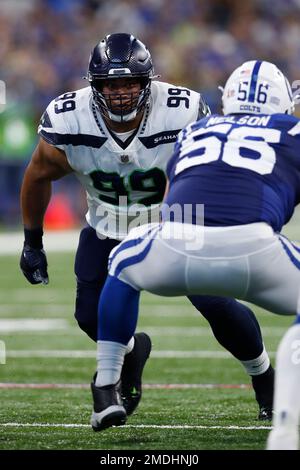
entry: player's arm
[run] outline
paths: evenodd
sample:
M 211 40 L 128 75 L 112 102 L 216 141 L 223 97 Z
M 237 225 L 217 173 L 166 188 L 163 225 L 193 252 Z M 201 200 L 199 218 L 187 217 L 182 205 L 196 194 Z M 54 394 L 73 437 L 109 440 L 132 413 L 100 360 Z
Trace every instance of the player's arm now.
M 42 228 L 44 215 L 51 197 L 51 182 L 60 178 L 73 171 L 69 165 L 65 154 L 63 151 L 49 144 L 41 138 L 33 154 L 31 161 L 28 166 L 25 173 L 21 190 L 21 207 L 24 226 L 27 229 L 33 229 Z
M 51 195 L 51 182 L 60 178 L 73 171 L 68 162 L 65 153 L 61 150 L 52 146 L 42 139 L 40 139 L 25 173 L 21 190 L 21 207 L 24 226 L 24 233 L 25 237 L 24 246 L 21 257 L 20 265 L 24 275 L 32 284 L 43 283 L 48 284 L 47 262 L 43 247 L 42 237 L 43 235 L 43 220 Z

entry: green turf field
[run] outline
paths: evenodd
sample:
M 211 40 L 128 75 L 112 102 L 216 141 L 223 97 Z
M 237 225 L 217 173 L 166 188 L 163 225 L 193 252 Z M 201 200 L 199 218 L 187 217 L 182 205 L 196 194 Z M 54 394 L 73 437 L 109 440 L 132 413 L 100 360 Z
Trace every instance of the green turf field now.
M 270 425 L 256 421 L 257 407 L 252 389 L 215 387 L 207 388 L 191 387 L 190 384 L 249 384 L 249 379 L 240 364 L 226 353 L 213 338 L 207 323 L 184 298 L 163 298 L 143 294 L 138 329 L 150 333 L 153 343 L 153 351 L 144 373 L 145 389 L 143 399 L 136 413 L 129 418 L 125 427 L 111 428 L 101 433 L 94 433 L 89 426 L 91 407 L 91 397 L 88 385 L 95 369 L 95 346 L 78 327 L 73 317 L 74 290 L 73 265 L 73 255 L 48 253 L 50 281 L 49 286 L 30 286 L 18 269 L 18 256 L 0 256 L 0 339 L 5 342 L 7 354 L 6 364 L 0 364 L 0 382 L 24 384 L 64 384 L 64 388 L 1 388 L 0 435 L 0 449 L 118 449 L 122 450 L 187 449 L 193 450 L 210 449 L 263 449 Z M 264 333 L 266 347 L 274 361 L 274 352 L 281 337 L 292 319 L 280 317 L 255 309 Z M 165 388 L 165 384 L 178 384 L 182 387 Z M 77 383 L 85 386 L 75 388 Z

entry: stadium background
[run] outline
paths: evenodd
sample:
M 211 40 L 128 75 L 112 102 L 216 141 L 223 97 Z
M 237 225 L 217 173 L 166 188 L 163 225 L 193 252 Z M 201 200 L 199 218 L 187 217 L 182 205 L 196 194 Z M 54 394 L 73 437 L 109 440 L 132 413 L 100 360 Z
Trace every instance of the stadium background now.
M 145 378 L 148 387 L 138 413 L 132 417 L 128 428 L 108 431 L 100 437 L 91 433 L 88 424 L 91 406 L 89 392 L 75 386 L 88 383 L 95 364 L 93 345 L 77 327 L 73 318 L 74 300 L 73 253 L 80 226 L 84 223 L 85 201 L 83 191 L 73 176 L 54 183 L 54 196 L 47 218 L 47 229 L 70 228 L 74 230 L 53 239 L 45 239 L 49 254 L 51 284 L 47 288 L 30 286 L 18 270 L 18 256 L 22 243 L 19 197 L 20 186 L 24 171 L 37 140 L 36 127 L 44 108 L 57 95 L 87 85 L 81 78 L 85 74 L 90 51 L 103 36 L 112 32 L 130 32 L 138 36 L 149 48 L 152 54 L 156 71 L 164 81 L 187 86 L 202 92 L 214 112 L 219 111 L 220 95 L 217 87 L 224 84 L 229 73 L 244 60 L 260 58 L 275 62 L 292 82 L 300 78 L 300 0 L 294 0 L 138 0 L 0 0 L 0 79 L 6 83 L 7 103 L 0 111 L 0 338 L 5 342 L 7 355 L 6 365 L 0 365 L 0 383 L 2 402 L 0 417 L 0 449 L 61 449 L 65 448 L 140 449 L 262 449 L 269 426 L 262 426 L 254 420 L 257 412 L 251 389 L 239 385 L 249 382 L 240 365 L 228 356 L 213 339 L 206 322 L 193 311 L 185 299 L 166 299 L 144 296 L 139 327 L 151 333 L 154 343 L 153 358 L 147 367 Z M 273 359 L 279 340 L 290 321 L 256 309 L 264 334 L 266 345 Z M 285 233 L 298 240 L 300 224 L 298 215 Z M 7 388 L 9 383 L 27 384 L 27 388 Z M 177 383 L 183 387 L 167 389 L 162 385 Z M 62 388 L 47 388 L 45 384 L 63 384 Z M 44 388 L 28 388 L 30 383 L 43 384 Z
M 0 0 L 0 79 L 6 83 L 7 93 L 7 104 L 4 112 L 0 113 L 0 225 L 14 227 L 20 225 L 18 193 L 25 166 L 37 141 L 36 126 L 43 111 L 50 101 L 61 93 L 83 87 L 88 84 L 81 78 L 85 75 L 90 51 L 100 39 L 110 32 L 131 32 L 141 38 L 151 51 L 156 71 L 164 81 L 189 87 L 202 92 L 214 112 L 219 111 L 220 93 L 217 87 L 224 84 L 228 75 L 234 68 L 247 59 L 261 58 L 272 61 L 285 71 L 291 82 L 300 78 L 300 0 L 185 0 L 138 0 Z M 64 194 L 74 215 L 74 222 L 82 220 L 85 207 L 82 191 L 72 176 L 54 184 L 55 193 Z M 66 202 L 60 198 L 59 202 Z

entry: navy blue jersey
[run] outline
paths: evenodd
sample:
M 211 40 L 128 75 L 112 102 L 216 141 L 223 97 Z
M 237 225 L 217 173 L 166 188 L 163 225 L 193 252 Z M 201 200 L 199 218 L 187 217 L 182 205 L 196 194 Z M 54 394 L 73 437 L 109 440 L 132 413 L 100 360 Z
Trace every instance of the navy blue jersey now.
M 192 219 L 188 222 L 199 223 L 195 211 L 196 204 L 204 204 L 204 224 L 208 226 L 222 226 L 241 225 L 263 221 L 269 224 L 276 231 L 280 231 L 282 227 L 291 218 L 295 206 L 300 202 L 300 122 L 298 118 L 284 114 L 264 115 L 235 115 L 225 116 L 214 115 L 200 120 L 183 129 L 176 144 L 174 153 L 168 164 L 167 171 L 170 187 L 165 203 L 169 206 L 175 204 L 192 206 Z M 169 212 L 162 209 L 162 220 L 170 220 Z

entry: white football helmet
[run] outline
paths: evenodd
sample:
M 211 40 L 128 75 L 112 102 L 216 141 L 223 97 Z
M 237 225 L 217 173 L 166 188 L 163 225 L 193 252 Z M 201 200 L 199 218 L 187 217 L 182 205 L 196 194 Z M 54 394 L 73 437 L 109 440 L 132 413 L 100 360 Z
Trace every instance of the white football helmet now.
M 284 75 L 274 64 L 265 61 L 253 60 L 244 63 L 233 72 L 227 81 L 222 95 L 223 111 L 224 115 L 235 113 L 258 114 L 269 114 L 280 113 L 293 114 L 294 110 L 294 101 L 290 84 Z

